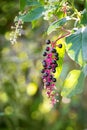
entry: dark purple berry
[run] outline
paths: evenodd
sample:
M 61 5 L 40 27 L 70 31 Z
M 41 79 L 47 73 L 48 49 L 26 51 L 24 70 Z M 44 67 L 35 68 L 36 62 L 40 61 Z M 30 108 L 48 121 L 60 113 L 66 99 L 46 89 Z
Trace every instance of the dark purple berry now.
M 60 55 L 57 53 L 55 53 L 54 56 L 57 57 Z
M 52 81 L 55 82 L 56 82 L 56 78 L 53 78 Z
M 59 60 L 59 57 L 57 57 L 56 60 Z
M 58 64 L 56 62 L 55 67 L 58 67 Z
M 56 61 L 54 60 L 52 60 L 52 64 L 56 64 Z
M 44 73 L 46 71 L 43 69 L 42 68 L 41 73 Z
M 43 67 L 47 67 L 47 66 L 46 62 L 42 62 Z
M 42 64 L 47 62 L 45 61 L 47 60 L 44 60 L 43 59 Z
M 50 74 L 49 79 L 52 80 L 53 78 L 52 74 L 51 76 Z
M 61 48 L 62 48 L 62 44 L 59 44 L 58 47 Z
M 51 71 L 54 73 L 57 71 L 54 69 Z
M 46 63 L 46 60 L 43 60 L 42 63 Z
M 48 68 L 49 69 L 53 68 L 49 65 Z
M 56 53 L 56 49 L 52 48 L 51 52 L 54 53 Z
M 51 49 L 48 47 L 47 46 L 46 51 L 49 51 Z
M 45 64 L 42 66 L 46 68 L 48 66 Z
M 50 86 L 50 82 L 46 82 L 46 86 Z
M 48 73 L 46 73 L 42 76 L 47 77 L 48 75 Z
M 50 40 L 46 40 L 46 44 L 50 44 L 52 42 Z
M 48 54 L 45 52 L 44 51 L 43 56 L 46 56 Z

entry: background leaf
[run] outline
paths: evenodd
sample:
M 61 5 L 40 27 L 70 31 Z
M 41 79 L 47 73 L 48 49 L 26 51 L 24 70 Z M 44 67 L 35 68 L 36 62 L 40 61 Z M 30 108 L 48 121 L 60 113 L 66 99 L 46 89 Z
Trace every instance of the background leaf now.
M 83 68 L 83 71 L 86 78 L 87 75 L 87 64 L 85 64 Z
M 63 25 L 68 21 L 72 19 L 70 17 L 66 17 L 64 18 L 63 18 L 52 23 L 49 27 L 47 31 L 48 36 L 50 33 L 54 31 L 59 27 Z
M 20 9 L 23 10 L 26 4 L 26 0 L 20 0 Z
M 81 20 L 81 24 L 86 25 L 87 25 L 87 10 L 84 10 L 82 13 Z
M 25 15 L 24 16 L 20 16 L 19 19 L 21 19 L 25 22 L 30 22 L 39 18 L 44 14 L 42 14 L 44 10 L 44 7 L 41 6 L 41 7 L 36 8 L 30 11 Z
M 80 65 L 82 66 L 84 63 L 85 62 L 87 62 L 87 27 L 82 27 L 84 28 L 80 28 L 78 31 L 66 38 L 66 46 L 67 52 L 70 57 L 71 58 L 75 61 Z
M 41 4 L 37 1 L 33 0 L 27 0 L 27 2 L 26 2 L 28 6 L 37 6 Z
M 70 72 L 69 73 L 67 77 L 64 82 L 63 87 L 61 94 L 62 96 L 66 97 L 70 97 L 74 95 L 82 92 L 83 90 L 84 81 L 85 77 L 83 72 L 80 70 L 73 70 Z

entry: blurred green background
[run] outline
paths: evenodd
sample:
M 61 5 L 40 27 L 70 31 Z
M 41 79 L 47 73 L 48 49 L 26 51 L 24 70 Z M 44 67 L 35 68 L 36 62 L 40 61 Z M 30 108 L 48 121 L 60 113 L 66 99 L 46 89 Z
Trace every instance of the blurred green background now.
M 70 99 L 64 98 L 63 98 L 53 109 L 42 89 L 43 88 L 43 84 L 41 80 L 41 76 L 40 71 L 42 67 L 41 65 L 43 48 L 45 47 L 45 40 L 49 38 L 45 35 L 45 32 L 47 28 L 47 23 L 46 21 L 44 22 L 41 18 L 40 20 L 36 22 L 36 26 L 33 30 L 30 23 L 28 23 L 24 25 L 24 29 L 22 33 L 22 37 L 19 38 L 17 44 L 13 45 L 9 42 L 9 35 L 11 31 L 10 27 L 14 24 L 13 21 L 15 16 L 18 15 L 19 9 L 19 5 L 18 0 L 0 0 L 0 130 L 87 130 L 87 79 L 86 79 L 83 93 L 75 96 Z M 69 71 L 76 68 L 78 69 L 80 67 L 70 59 L 69 58 L 66 53 L 66 55 L 64 61 L 63 69 L 60 77 L 57 82 L 57 86 L 60 91 L 61 87 L 64 80 Z M 83 8 L 82 2 L 78 0 L 77 2 L 76 0 L 76 5 L 78 9 Z

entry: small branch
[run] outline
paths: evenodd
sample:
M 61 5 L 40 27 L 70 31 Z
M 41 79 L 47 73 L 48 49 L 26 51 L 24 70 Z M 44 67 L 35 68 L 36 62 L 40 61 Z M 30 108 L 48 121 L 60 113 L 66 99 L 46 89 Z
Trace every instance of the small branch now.
M 52 47 L 54 47 L 55 46 L 57 41 L 71 34 L 71 32 L 67 30 L 62 27 L 61 29 L 67 33 L 57 38 L 56 41 L 52 42 Z

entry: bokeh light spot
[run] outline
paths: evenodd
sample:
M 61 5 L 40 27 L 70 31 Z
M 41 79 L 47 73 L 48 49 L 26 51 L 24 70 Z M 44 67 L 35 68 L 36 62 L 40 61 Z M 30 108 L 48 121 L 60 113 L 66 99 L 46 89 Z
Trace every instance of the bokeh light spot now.
M 27 94 L 30 96 L 32 96 L 36 94 L 38 87 L 35 83 L 32 82 L 28 84 L 27 89 Z

